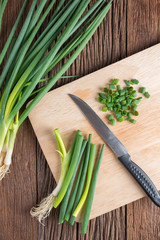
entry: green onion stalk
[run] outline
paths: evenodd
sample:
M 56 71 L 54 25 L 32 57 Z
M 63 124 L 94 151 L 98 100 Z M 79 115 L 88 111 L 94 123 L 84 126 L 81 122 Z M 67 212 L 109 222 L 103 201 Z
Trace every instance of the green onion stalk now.
M 105 0 L 98 0 L 88 9 L 91 0 L 80 0 L 74 1 L 70 0 L 67 4 L 64 4 L 65 1 L 60 1 L 58 6 L 49 21 L 47 26 L 37 39 L 35 39 L 36 36 L 56 1 L 54 0 L 50 1 L 49 5 L 46 7 L 47 0 L 42 0 L 37 6 L 37 0 L 33 0 L 27 16 L 18 36 L 15 37 L 15 33 L 19 22 L 27 4 L 27 0 L 24 0 L 23 5 L 6 43 L 0 55 L 0 65 L 2 64 L 7 53 L 7 58 L 0 76 L 0 88 L 1 92 L 0 103 L 0 179 L 2 179 L 8 171 L 11 163 L 11 159 L 17 132 L 23 122 L 35 106 L 64 74 L 81 52 L 93 35 L 97 28 L 103 20 L 112 5 L 112 0 L 107 5 Z M 55 66 L 66 57 L 68 56 L 67 60 L 52 78 L 45 78 Z M 29 98 L 32 97 L 32 101 L 24 108 Z M 38 88 L 40 82 L 43 82 L 44 86 L 40 88 Z
M 50 195 L 43 199 L 37 207 L 33 207 L 30 212 L 32 216 L 32 217 L 36 217 L 39 221 L 40 222 L 46 218 L 50 213 L 53 207 L 53 203 L 55 199 L 59 193 L 63 184 L 66 174 L 69 168 L 70 161 L 71 161 L 75 146 L 77 142 L 78 138 L 78 136 L 82 133 L 78 130 L 77 132 L 72 145 L 69 151 L 67 152 L 63 141 L 60 134 L 59 129 L 55 129 L 54 131 L 58 147 L 58 148 L 57 152 L 60 154 L 61 164 L 61 171 L 59 180 L 56 187 L 55 188 Z
M 0 31 L 1 33 L 1 28 L 3 15 L 6 7 L 7 3 L 8 0 L 0 0 Z

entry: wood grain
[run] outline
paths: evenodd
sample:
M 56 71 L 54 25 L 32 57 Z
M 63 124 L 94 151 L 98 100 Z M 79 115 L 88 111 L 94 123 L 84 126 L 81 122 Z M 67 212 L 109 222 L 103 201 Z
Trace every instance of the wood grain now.
M 55 186 L 55 182 L 45 160 L 38 143 L 37 143 L 31 127 L 27 120 L 20 130 L 16 143 L 16 147 L 14 153 L 14 163 L 11 169 L 12 173 L 6 177 L 4 181 L 0 183 L 0 210 L 1 214 L 0 223 L 0 240 L 19 240 L 23 239 L 28 240 L 57 240 L 74 239 L 78 240 L 82 239 L 97 240 L 139 240 L 143 239 L 148 240 L 155 240 L 160 239 L 159 232 L 159 209 L 152 204 L 148 198 L 143 199 L 113 211 L 91 221 L 89 225 L 89 230 L 86 237 L 80 234 L 80 226 L 78 223 L 72 228 L 65 224 L 61 226 L 57 226 L 58 218 L 58 210 L 52 212 L 51 216 L 45 221 L 46 227 L 39 224 L 35 220 L 30 218 L 28 213 L 31 206 L 48 194 Z M 123 58 L 146 48 L 160 42 L 160 0 L 133 0 L 115 0 L 111 11 L 105 19 L 88 45 L 67 72 L 66 75 L 76 74 L 85 75 L 119 60 Z M 2 33 L 0 37 L 0 50 L 3 46 L 24 0 L 8 0 L 8 3 L 3 20 Z M 71 79 L 66 79 L 60 82 L 56 86 L 66 84 Z M 25 20 L 26 11 L 19 26 Z M 27 161 L 32 167 L 24 167 Z M 23 179 L 24 173 L 27 178 L 25 184 Z M 32 1 L 28 0 L 27 10 Z M 18 189 L 15 195 L 15 188 Z M 23 148 L 20 147 L 23 142 Z M 54 69 L 51 74 L 54 74 Z

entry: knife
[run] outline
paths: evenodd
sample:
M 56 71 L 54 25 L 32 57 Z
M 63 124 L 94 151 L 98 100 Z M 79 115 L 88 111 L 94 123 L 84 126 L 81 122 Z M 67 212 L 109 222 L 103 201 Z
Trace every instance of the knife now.
M 126 168 L 150 198 L 157 206 L 160 206 L 160 197 L 159 193 L 157 189 L 151 180 L 145 172 L 136 164 L 132 161 L 129 154 L 127 150 L 124 146 L 112 132 L 99 117 L 93 110 L 90 106 L 81 99 L 75 95 L 69 94 L 71 98 L 76 104 L 95 129 L 103 139 L 106 144 L 108 145 L 118 158 L 120 161 Z

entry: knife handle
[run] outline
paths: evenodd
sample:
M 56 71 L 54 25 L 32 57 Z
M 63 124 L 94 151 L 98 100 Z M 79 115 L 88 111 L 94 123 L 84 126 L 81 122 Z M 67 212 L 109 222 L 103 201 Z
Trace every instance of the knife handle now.
M 160 195 L 157 189 L 151 180 L 143 170 L 130 159 L 130 157 L 129 153 L 118 158 L 121 162 L 124 165 L 134 178 L 139 184 L 150 198 L 157 206 L 160 206 Z

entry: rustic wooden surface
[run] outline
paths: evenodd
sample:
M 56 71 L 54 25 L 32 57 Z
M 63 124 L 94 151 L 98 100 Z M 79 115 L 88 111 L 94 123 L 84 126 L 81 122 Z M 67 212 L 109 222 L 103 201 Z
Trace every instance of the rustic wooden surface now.
M 51 215 L 45 222 L 45 227 L 37 223 L 37 220 L 31 218 L 29 214 L 30 208 L 38 202 L 50 192 L 56 184 L 47 164 L 28 120 L 27 119 L 19 131 L 15 147 L 11 172 L 0 184 L 0 240 L 43 240 L 67 240 L 81 240 L 86 239 L 93 240 L 156 240 L 160 239 L 160 217 L 159 219 L 160 210 L 147 197 L 111 212 L 95 219 L 90 222 L 88 232 L 86 236 L 80 234 L 81 225 L 77 224 L 73 227 L 68 226 L 68 224 L 58 225 L 58 217 L 59 209 L 52 211 Z M 66 74 L 78 74 L 82 75 L 87 74 L 155 44 L 160 42 L 160 0 L 133 0 L 114 0 L 112 9 L 99 28 L 90 42 Z M 3 20 L 2 33 L 0 37 L 0 50 L 4 44 L 22 4 L 23 0 L 8 0 L 8 3 Z M 66 79 L 57 84 L 57 86 L 64 84 L 70 81 Z M 26 12 L 22 19 L 20 26 L 24 20 Z M 29 0 L 28 9 L 32 0 Z

